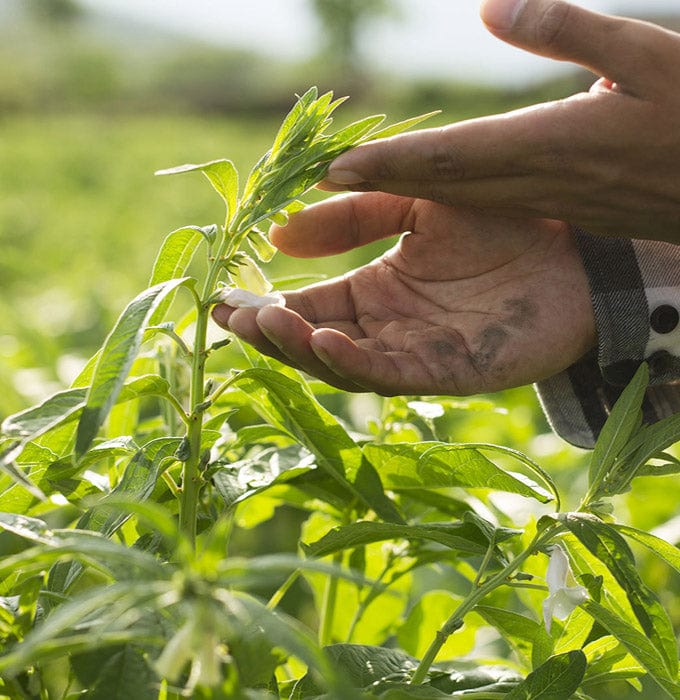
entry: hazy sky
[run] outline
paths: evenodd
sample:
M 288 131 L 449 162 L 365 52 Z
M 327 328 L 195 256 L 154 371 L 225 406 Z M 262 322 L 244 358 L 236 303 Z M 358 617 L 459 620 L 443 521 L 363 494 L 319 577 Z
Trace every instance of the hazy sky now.
M 407 73 L 434 74 L 490 83 L 520 83 L 541 78 L 561 69 L 559 65 L 506 46 L 486 32 L 478 16 L 479 0 L 399 0 L 401 19 L 370 26 L 365 37 L 365 56 L 378 65 Z M 225 45 L 256 46 L 274 55 L 296 57 L 309 56 L 317 47 L 314 23 L 307 0 L 83 0 L 92 7 Z M 578 4 L 594 10 L 623 14 L 679 12 L 680 0 L 581 0 Z

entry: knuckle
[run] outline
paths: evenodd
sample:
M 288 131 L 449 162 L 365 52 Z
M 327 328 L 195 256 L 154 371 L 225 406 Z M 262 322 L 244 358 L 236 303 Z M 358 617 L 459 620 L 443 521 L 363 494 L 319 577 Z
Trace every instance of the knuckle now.
M 463 180 L 466 174 L 461 149 L 450 143 L 447 137 L 447 131 L 443 128 L 437 133 L 432 150 L 429 156 L 430 160 L 429 166 L 435 179 L 448 180 Z
M 549 4 L 538 19 L 536 26 L 536 38 L 539 45 L 552 46 L 559 44 L 563 32 L 567 24 L 573 6 L 569 3 L 559 0 Z

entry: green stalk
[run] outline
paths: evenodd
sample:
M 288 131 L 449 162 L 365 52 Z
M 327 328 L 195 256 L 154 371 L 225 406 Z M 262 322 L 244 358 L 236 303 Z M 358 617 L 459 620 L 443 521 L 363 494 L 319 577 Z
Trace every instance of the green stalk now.
M 191 370 L 190 399 L 191 412 L 188 421 L 187 438 L 189 445 L 189 456 L 183 466 L 182 479 L 182 486 L 179 503 L 179 527 L 187 536 L 192 546 L 196 546 L 197 516 L 202 478 L 199 468 L 201 456 L 201 443 L 204 413 L 206 409 L 204 397 L 207 330 L 211 303 L 209 301 L 214 291 L 220 272 L 233 255 L 235 247 L 225 226 L 225 232 L 218 253 L 211 263 L 205 281 L 201 297 L 196 300 L 197 314 Z
M 480 601 L 494 590 L 507 582 L 508 578 L 539 548 L 549 542 L 557 533 L 563 529 L 561 525 L 555 523 L 536 535 L 528 547 L 504 568 L 481 585 L 473 589 L 469 595 L 465 598 L 437 633 L 433 641 L 423 657 L 410 682 L 414 685 L 421 684 L 425 681 L 427 674 L 437 655 L 451 634 L 462 627 L 465 615 L 472 610 Z
M 329 645 L 332 641 L 332 634 L 339 581 L 337 575 L 329 574 L 324 592 L 323 600 L 321 608 L 321 618 L 319 628 L 319 645 L 322 647 Z M 342 552 L 337 552 L 333 558 L 333 563 L 336 567 L 341 565 L 343 556 Z
M 297 569 L 292 572 L 286 580 L 271 597 L 266 606 L 267 608 L 271 610 L 275 609 L 292 586 L 299 578 L 302 573 L 300 569 Z

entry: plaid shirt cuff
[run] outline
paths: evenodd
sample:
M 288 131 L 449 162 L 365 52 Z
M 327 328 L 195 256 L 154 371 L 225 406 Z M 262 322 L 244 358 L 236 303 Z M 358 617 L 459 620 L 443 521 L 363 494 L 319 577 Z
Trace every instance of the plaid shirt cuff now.
M 641 363 L 647 360 L 650 368 L 650 384 L 643 407 L 644 420 L 649 424 L 680 411 L 680 246 L 662 242 L 598 237 L 576 229 L 575 234 L 589 282 L 598 335 L 598 348 L 561 373 L 536 385 L 539 398 L 553 429 L 568 442 L 587 449 L 592 447 L 614 403 Z

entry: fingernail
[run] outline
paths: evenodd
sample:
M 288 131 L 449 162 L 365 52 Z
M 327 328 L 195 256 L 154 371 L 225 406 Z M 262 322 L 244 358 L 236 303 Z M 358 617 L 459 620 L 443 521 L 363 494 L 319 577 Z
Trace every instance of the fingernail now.
M 314 353 L 322 362 L 328 366 L 330 366 L 331 358 L 329 354 L 325 348 L 319 343 L 319 339 L 315 337 L 315 333 L 312 333 L 310 340 L 310 346 Z
M 482 13 L 483 21 L 489 26 L 496 29 L 506 31 L 512 29 L 527 4 L 527 0 L 487 0 L 483 6 Z
M 366 179 L 354 171 L 330 168 L 325 179 L 333 184 L 344 185 L 353 185 L 361 183 Z

